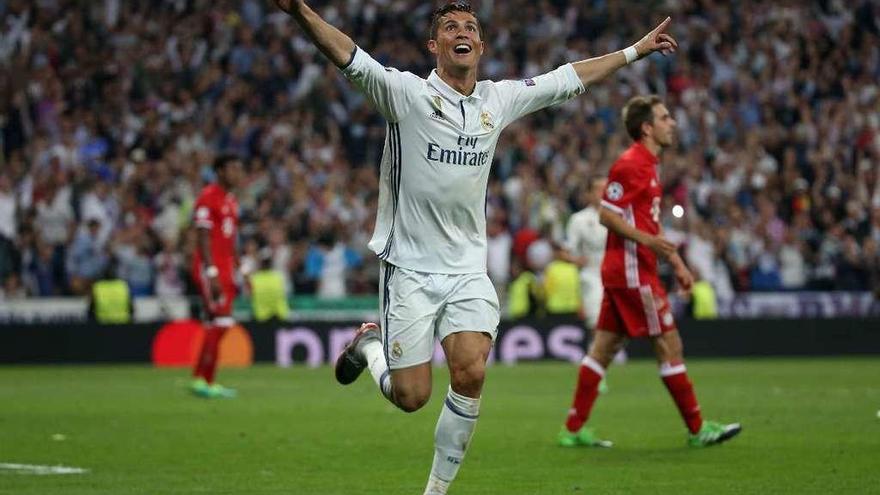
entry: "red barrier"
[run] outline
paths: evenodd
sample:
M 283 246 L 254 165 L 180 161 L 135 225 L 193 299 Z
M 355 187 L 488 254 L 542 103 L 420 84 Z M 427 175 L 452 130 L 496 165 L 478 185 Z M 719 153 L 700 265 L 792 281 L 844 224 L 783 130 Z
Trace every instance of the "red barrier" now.
M 156 334 L 153 340 L 151 360 L 155 367 L 192 367 L 197 359 L 204 335 L 204 329 L 200 321 L 192 320 L 177 320 L 164 325 Z M 220 344 L 220 357 L 219 366 L 224 367 L 249 367 L 253 362 L 253 344 L 249 333 L 238 324 L 229 329 Z

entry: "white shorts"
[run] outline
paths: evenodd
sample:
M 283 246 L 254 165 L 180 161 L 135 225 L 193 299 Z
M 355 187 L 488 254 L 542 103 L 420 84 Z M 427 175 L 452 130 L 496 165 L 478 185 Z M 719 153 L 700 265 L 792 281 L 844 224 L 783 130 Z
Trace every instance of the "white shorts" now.
M 582 302 L 585 319 L 585 326 L 590 330 L 595 329 L 598 319 L 602 304 L 603 292 L 603 288 L 600 277 L 581 278 Z
M 399 369 L 430 362 L 433 356 L 435 337 L 442 342 L 448 335 L 459 332 L 481 332 L 490 335 L 494 343 L 500 318 L 500 308 L 496 292 L 486 273 L 462 274 L 442 274 L 417 272 L 381 262 L 380 275 L 380 319 L 386 360 L 390 369 Z

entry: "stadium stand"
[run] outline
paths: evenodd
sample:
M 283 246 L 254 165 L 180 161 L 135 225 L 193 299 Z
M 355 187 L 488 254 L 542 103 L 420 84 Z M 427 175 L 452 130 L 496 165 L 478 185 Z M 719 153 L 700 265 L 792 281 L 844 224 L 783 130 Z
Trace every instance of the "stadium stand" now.
M 384 137 L 384 122 L 302 36 L 287 17 L 260 0 L 224 1 L 191 0 L 125 1 L 0 0 L 0 277 L 2 298 L 89 294 L 89 284 L 113 264 L 135 296 L 192 294 L 185 268 L 194 240 L 188 220 L 194 196 L 210 175 L 211 157 L 218 152 L 235 152 L 246 161 L 248 177 L 241 193 L 244 264 L 257 265 L 260 249 L 271 248 L 273 267 L 283 272 L 290 293 L 370 294 L 376 291 L 377 261 L 365 248 L 373 225 L 378 187 L 376 168 Z M 556 112 L 540 112 L 509 127 L 498 146 L 488 198 L 494 279 L 501 286 L 508 281 L 512 242 L 527 230 L 558 238 L 568 216 L 579 208 L 579 191 L 588 175 L 604 171 L 627 143 L 617 111 L 635 93 L 658 93 L 667 100 L 679 125 L 679 147 L 663 157 L 664 225 L 684 246 L 687 262 L 724 297 L 749 290 L 868 290 L 880 286 L 880 8 L 872 2 L 664 1 L 681 47 L 678 56 L 632 65 Z M 477 1 L 488 41 L 481 76 L 493 79 L 529 77 L 571 60 L 619 49 L 656 23 L 637 2 Z M 324 17 L 350 34 L 383 63 L 426 76 L 431 68 L 424 46 L 432 3 L 409 0 L 364 0 L 323 4 Z M 672 205 L 684 206 L 682 218 L 671 216 Z

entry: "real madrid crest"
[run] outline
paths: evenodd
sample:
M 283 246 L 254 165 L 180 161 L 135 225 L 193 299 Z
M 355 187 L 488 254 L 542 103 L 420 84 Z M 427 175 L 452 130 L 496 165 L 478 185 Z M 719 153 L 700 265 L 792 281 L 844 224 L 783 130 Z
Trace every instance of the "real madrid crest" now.
M 399 342 L 398 341 L 394 341 L 392 345 L 391 354 L 395 359 L 399 359 L 402 355 L 403 353 L 402 348 Z
M 495 126 L 491 114 L 487 111 L 483 111 L 480 116 L 480 122 L 482 126 L 485 130 L 493 130 Z
M 439 95 L 435 95 L 431 97 L 432 102 L 432 106 L 437 110 L 442 110 L 442 99 Z

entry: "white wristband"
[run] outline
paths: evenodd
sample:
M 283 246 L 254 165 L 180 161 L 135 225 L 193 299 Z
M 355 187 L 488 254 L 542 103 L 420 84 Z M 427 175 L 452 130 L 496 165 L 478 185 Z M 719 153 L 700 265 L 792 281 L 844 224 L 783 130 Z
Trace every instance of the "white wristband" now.
M 638 54 L 637 50 L 634 46 L 630 46 L 623 50 L 627 65 L 638 59 Z
M 204 270 L 205 275 L 210 278 L 215 278 L 219 275 L 219 271 L 217 267 L 212 265 L 211 266 L 207 266 Z

